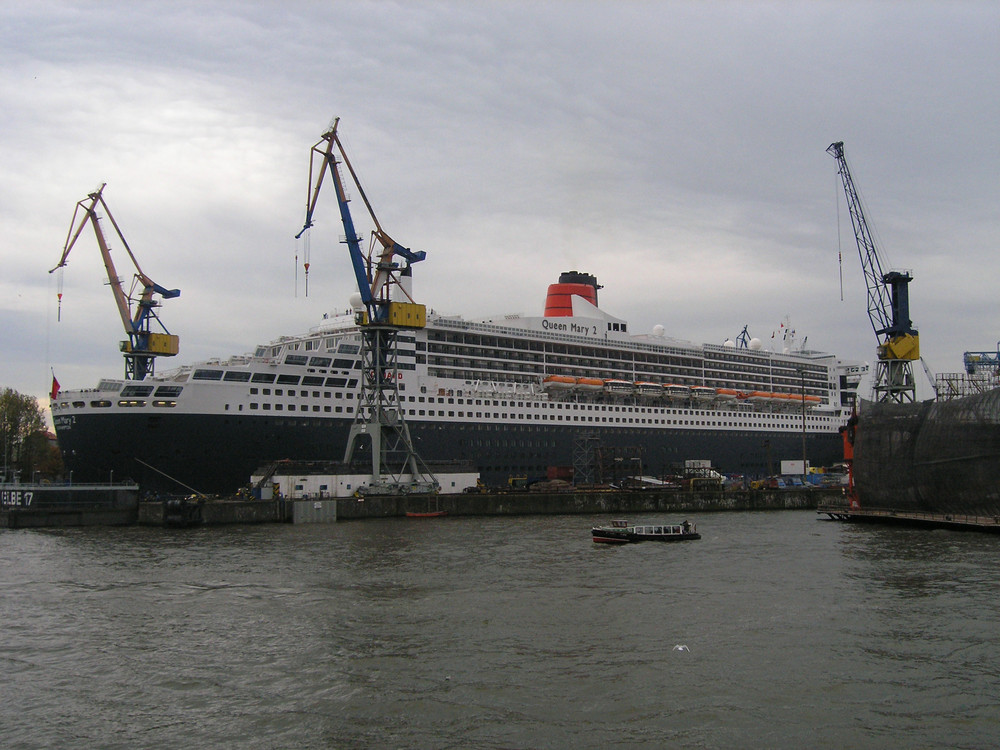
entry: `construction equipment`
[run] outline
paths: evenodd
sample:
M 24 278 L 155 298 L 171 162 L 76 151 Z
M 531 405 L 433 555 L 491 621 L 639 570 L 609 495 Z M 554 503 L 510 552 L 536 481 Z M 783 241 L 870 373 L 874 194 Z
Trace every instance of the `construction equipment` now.
M 360 296 L 356 304 L 352 302 L 362 339 L 361 354 L 362 379 L 359 405 L 348 438 L 343 462 L 350 463 L 365 437 L 370 442 L 372 470 L 368 486 L 358 494 L 399 494 L 437 492 L 439 484 L 416 452 L 405 419 L 398 388 L 397 335 L 400 330 L 425 327 L 426 307 L 414 302 L 409 287 L 412 271 L 410 265 L 426 258 L 424 251 L 412 251 L 393 240 L 382 228 L 337 133 L 340 118 L 336 118 L 317 144 L 312 147 L 305 224 L 295 238 L 301 237 L 313 224 L 313 216 L 324 179 L 328 171 L 334 181 L 345 237 Z M 375 226 L 367 255 L 362 250 L 362 237 L 356 232 L 339 166 L 341 162 L 346 166 Z M 406 262 L 402 268 L 395 259 L 398 255 Z
M 879 343 L 877 350 L 877 362 L 874 385 L 875 400 L 902 403 L 915 401 L 915 388 L 912 361 L 920 359 L 918 334 L 909 317 L 908 283 L 913 279 L 909 271 L 883 271 L 881 258 L 870 232 L 855 185 L 844 154 L 844 142 L 835 142 L 826 149 L 837 161 L 845 192 L 866 282 L 868 298 L 868 315 Z
M 128 339 L 119 343 L 125 359 L 125 379 L 130 380 L 142 380 L 148 375 L 154 374 L 154 365 L 156 357 L 177 355 L 179 350 L 179 337 L 169 333 L 155 311 L 161 303 L 154 299 L 154 294 L 166 299 L 179 297 L 180 289 L 168 289 L 154 282 L 142 270 L 103 198 L 105 183 L 96 191 L 77 203 L 60 262 L 49 273 L 66 266 L 68 257 L 77 240 L 89 221 L 94 230 L 108 278 Z M 129 293 L 124 292 L 122 279 L 118 276 L 107 240 L 102 230 L 97 210 L 99 204 L 115 230 L 136 270 Z M 153 320 L 163 329 L 162 333 L 150 331 L 150 326 Z

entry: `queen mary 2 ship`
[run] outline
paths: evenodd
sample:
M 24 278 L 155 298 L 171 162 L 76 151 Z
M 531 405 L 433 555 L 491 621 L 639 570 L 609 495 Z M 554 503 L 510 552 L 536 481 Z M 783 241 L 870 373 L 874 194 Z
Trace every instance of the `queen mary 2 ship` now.
M 651 333 L 634 335 L 625 321 L 599 309 L 597 278 L 571 270 L 549 286 L 543 316 L 510 315 L 473 321 L 428 311 L 425 327 L 399 333 L 396 376 L 404 415 L 417 451 L 428 461 L 457 460 L 473 464 L 486 485 L 505 485 L 511 476 L 543 477 L 555 467 L 566 469 L 580 462 L 581 446 L 604 455 L 632 456 L 645 474 L 657 475 L 688 459 L 706 460 L 722 472 L 762 476 L 781 459 L 800 459 L 804 449 L 811 466 L 828 465 L 842 459 L 839 429 L 848 419 L 866 365 L 810 350 L 767 351 L 758 340 L 699 345 L 667 337 L 659 325 Z M 359 399 L 361 334 L 353 314 L 330 317 L 304 335 L 282 337 L 247 355 L 199 363 L 140 380 L 101 380 L 96 388 L 61 392 L 52 404 L 53 421 L 65 461 L 76 482 L 132 478 L 145 489 L 179 491 L 178 482 L 205 492 L 228 493 L 246 484 L 254 470 L 276 460 L 341 460 Z

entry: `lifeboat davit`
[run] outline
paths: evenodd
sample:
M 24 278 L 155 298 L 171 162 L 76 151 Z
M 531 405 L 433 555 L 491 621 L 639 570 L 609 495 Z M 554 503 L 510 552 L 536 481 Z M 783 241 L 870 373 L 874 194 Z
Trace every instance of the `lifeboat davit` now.
M 604 391 L 613 395 L 630 395 L 634 393 L 635 387 L 633 383 L 629 381 L 617 379 L 608 379 L 604 381 Z
M 640 381 L 635 383 L 635 387 L 639 394 L 638 395 L 658 398 L 662 396 L 663 392 L 663 388 L 660 384 L 651 382 Z
M 563 391 L 572 390 L 576 387 L 577 381 L 575 377 L 559 375 L 551 375 L 544 378 L 542 384 L 544 390 Z
M 692 398 L 696 400 L 703 401 L 713 400 L 716 396 L 716 389 L 708 386 L 692 386 L 690 390 Z
M 667 384 L 663 386 L 664 395 L 665 395 L 672 400 L 685 399 L 690 396 L 690 389 L 688 386 L 679 384 Z

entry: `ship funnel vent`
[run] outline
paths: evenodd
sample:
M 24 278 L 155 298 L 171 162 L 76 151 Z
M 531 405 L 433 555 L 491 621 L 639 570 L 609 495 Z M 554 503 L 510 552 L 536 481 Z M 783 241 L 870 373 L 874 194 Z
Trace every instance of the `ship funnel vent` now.
M 560 273 L 559 282 L 548 287 L 544 317 L 568 317 L 573 315 L 572 296 L 580 296 L 595 306 L 598 305 L 597 291 L 602 287 L 598 285 L 596 277 L 590 274 L 574 271 Z

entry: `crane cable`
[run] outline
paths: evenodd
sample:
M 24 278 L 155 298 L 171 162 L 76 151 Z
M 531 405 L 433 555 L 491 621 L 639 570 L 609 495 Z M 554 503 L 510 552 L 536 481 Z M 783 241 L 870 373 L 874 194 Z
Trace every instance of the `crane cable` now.
M 64 267 L 59 267 L 57 274 L 57 296 L 58 300 L 57 307 L 57 322 L 61 322 L 61 307 L 63 295 L 64 275 Z
M 304 287 L 305 297 L 308 297 L 308 286 L 310 263 L 310 232 L 307 232 L 303 239 L 303 254 L 304 276 Z
M 841 238 L 840 204 L 839 200 L 840 190 L 838 180 L 835 180 L 835 194 L 837 222 L 838 254 L 838 264 L 840 283 L 840 301 L 844 302 L 843 285 L 842 253 Z

